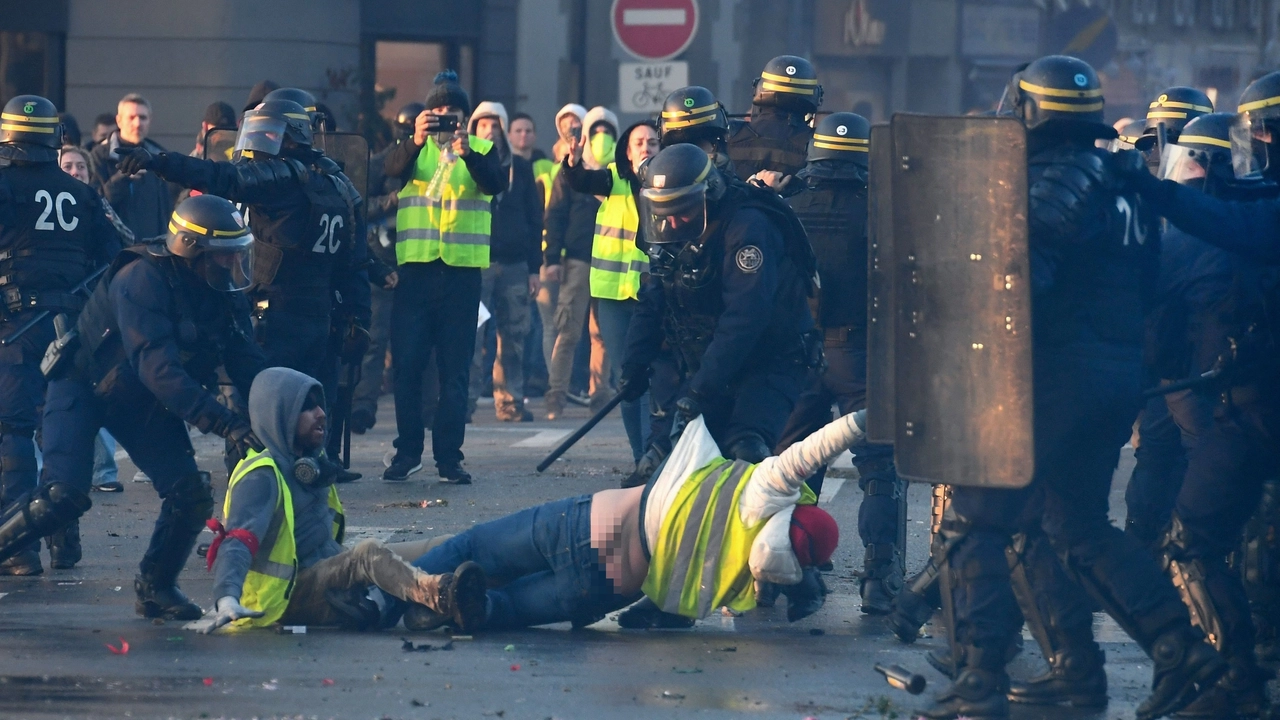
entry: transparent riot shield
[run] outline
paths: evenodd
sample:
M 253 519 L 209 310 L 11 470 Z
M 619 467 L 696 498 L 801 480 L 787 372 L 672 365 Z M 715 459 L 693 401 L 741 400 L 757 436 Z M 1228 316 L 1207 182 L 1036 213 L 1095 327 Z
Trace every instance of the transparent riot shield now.
M 206 132 L 204 142 L 204 159 L 230 163 L 238 132 L 235 128 L 212 128 Z
M 312 146 L 322 151 L 340 166 L 362 197 L 367 197 L 370 152 L 367 140 L 361 135 L 353 133 L 331 132 L 320 132 L 315 135 Z

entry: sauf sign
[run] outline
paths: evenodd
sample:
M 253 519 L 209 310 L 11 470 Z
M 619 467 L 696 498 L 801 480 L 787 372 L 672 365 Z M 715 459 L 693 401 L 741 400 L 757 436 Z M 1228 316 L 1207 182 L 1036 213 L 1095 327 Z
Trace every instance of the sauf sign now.
M 688 85 L 688 65 L 685 61 L 656 63 L 619 63 L 619 107 L 623 113 L 655 113 L 659 111 L 667 95 L 674 90 Z

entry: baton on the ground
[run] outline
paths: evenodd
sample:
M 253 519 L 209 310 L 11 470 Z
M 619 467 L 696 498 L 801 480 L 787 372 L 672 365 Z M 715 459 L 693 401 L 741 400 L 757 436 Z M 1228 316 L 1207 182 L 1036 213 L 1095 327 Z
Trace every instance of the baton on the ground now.
M 7 346 L 15 342 L 23 335 L 40 322 L 52 314 L 53 310 L 44 310 L 34 316 L 15 331 L 6 337 L 0 340 L 0 346 Z M 71 289 L 70 294 L 75 294 L 86 291 L 89 285 L 106 271 L 109 265 L 103 265 L 88 276 L 77 285 Z
M 584 424 L 557 447 L 537 466 L 536 470 L 540 473 L 544 471 L 571 447 L 583 437 L 623 401 L 621 393 L 615 395 L 612 399 Z

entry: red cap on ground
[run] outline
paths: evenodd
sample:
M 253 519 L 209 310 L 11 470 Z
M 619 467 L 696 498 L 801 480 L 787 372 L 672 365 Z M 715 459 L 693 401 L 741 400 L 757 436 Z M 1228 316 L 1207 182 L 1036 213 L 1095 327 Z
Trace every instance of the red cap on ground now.
M 819 566 L 829 562 L 839 542 L 839 529 L 833 517 L 824 510 L 812 505 L 798 505 L 793 512 L 789 532 L 791 543 L 801 567 Z

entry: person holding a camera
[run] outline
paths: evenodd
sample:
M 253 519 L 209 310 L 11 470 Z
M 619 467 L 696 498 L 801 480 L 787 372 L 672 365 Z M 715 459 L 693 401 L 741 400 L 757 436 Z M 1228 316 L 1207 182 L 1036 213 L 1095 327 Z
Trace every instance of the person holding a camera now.
M 400 279 L 395 291 L 391 320 L 391 352 L 395 368 L 396 450 L 383 480 L 402 481 L 422 467 L 425 434 L 421 409 L 422 373 L 434 348 L 440 381 L 440 398 L 432 433 L 434 460 L 443 483 L 468 484 L 472 480 L 462 465 L 470 370 L 481 294 L 481 270 L 490 265 L 491 199 L 508 188 L 508 176 L 491 142 L 467 133 L 465 121 L 471 110 L 471 101 L 452 70 L 437 74 L 411 138 L 402 141 L 386 156 L 384 174 L 406 181 L 399 197 L 395 246 Z

